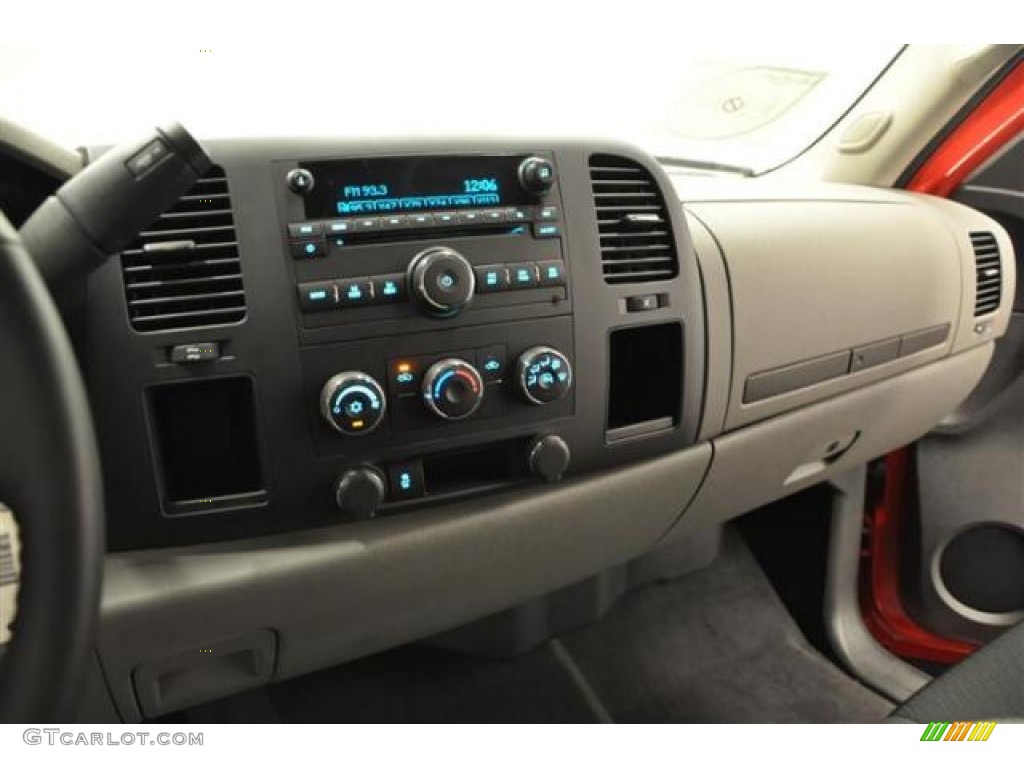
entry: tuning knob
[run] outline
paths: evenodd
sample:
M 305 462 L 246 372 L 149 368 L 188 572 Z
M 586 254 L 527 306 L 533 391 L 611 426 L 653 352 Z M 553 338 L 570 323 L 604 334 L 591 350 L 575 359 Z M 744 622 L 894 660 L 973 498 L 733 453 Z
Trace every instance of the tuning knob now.
M 373 517 L 385 498 L 385 481 L 381 472 L 370 465 L 346 470 L 335 483 L 335 498 L 338 508 L 349 517 L 357 519 L 368 519 Z
M 415 256 L 408 267 L 407 276 L 410 292 L 427 312 L 433 315 L 446 318 L 455 316 L 472 300 L 475 289 L 475 276 L 472 266 L 467 259 L 455 250 L 445 247 L 434 247 L 421 252 Z
M 548 435 L 535 437 L 527 447 L 527 463 L 531 474 L 548 482 L 553 482 L 560 479 L 569 465 L 571 457 L 571 452 L 566 442 L 560 437 L 556 435 Z
M 544 405 L 557 401 L 567 394 L 572 385 L 573 374 L 571 364 L 566 356 L 554 348 L 539 345 L 526 350 L 517 360 L 516 381 L 519 391 L 528 402 L 538 405 Z
M 424 374 L 422 386 L 422 394 L 425 406 L 436 415 L 446 420 L 459 420 L 469 417 L 480 405 L 484 395 L 484 387 L 482 377 L 474 366 L 463 360 L 456 358 L 445 358 L 432 365 Z
M 378 426 L 383 418 L 386 407 L 386 399 L 383 390 L 376 380 L 365 373 L 354 371 L 346 371 L 333 376 L 326 382 L 321 391 L 320 408 L 324 420 L 335 430 L 345 435 L 357 436 L 369 433 Z
M 518 176 L 520 184 L 527 192 L 540 195 L 550 190 L 555 181 L 555 167 L 551 161 L 541 157 L 529 157 L 522 161 L 518 168 Z

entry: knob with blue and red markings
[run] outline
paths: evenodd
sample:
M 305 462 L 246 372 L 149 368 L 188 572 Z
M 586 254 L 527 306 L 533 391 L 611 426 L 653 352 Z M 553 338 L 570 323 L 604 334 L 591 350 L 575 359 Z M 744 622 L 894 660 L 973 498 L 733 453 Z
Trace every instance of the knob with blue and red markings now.
M 460 420 L 466 418 L 476 411 L 482 401 L 484 393 L 484 385 L 481 375 L 473 365 L 459 358 L 445 358 L 431 365 L 424 375 L 422 385 L 422 395 L 424 403 L 431 412 L 445 420 Z
M 535 346 L 522 353 L 518 359 L 516 371 L 516 380 L 520 393 L 528 402 L 538 405 L 545 405 L 563 398 L 569 391 L 572 385 L 573 376 L 572 367 L 567 357 L 556 349 L 546 346 Z
M 377 381 L 367 374 L 357 371 L 346 371 L 337 374 L 329 379 L 321 389 L 320 406 L 321 414 L 330 427 L 345 435 L 356 436 L 369 433 L 379 425 L 383 418 L 386 407 L 386 398 L 383 390 Z

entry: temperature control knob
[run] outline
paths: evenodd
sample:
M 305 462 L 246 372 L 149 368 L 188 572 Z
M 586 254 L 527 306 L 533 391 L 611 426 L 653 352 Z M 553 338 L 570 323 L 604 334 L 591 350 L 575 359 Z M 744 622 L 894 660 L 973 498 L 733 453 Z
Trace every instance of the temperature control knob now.
M 536 194 L 542 194 L 546 192 L 553 186 L 555 179 L 555 169 L 553 163 L 545 158 L 535 156 L 527 158 L 520 163 L 518 170 L 518 177 L 521 185 L 526 191 Z
M 459 420 L 467 417 L 477 410 L 483 400 L 484 386 L 481 376 L 475 367 L 466 361 L 456 358 L 446 358 L 435 363 L 425 373 L 422 385 L 422 394 L 424 402 L 428 409 L 438 416 L 446 420 Z
M 428 313 L 441 317 L 452 317 L 459 313 L 472 299 L 475 289 L 475 276 L 472 266 L 467 259 L 456 251 L 446 247 L 434 247 L 417 254 L 410 263 L 407 273 L 410 293 L 418 300 Z
M 320 406 L 322 416 L 332 428 L 345 435 L 362 435 L 370 432 L 379 425 L 384 415 L 386 404 L 384 392 L 376 380 L 364 373 L 355 371 L 346 371 L 333 376 L 326 382 L 321 391 Z
M 543 405 L 557 401 L 567 394 L 572 385 L 572 367 L 567 357 L 557 350 L 547 346 L 537 346 L 526 350 L 519 358 L 517 364 L 516 379 L 519 390 L 526 400 L 534 404 Z

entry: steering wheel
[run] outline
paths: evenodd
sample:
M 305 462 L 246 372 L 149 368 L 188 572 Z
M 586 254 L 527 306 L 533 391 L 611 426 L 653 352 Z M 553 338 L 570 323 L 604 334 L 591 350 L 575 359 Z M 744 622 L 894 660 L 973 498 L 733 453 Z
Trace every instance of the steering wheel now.
M 104 524 L 101 473 L 91 415 L 82 378 L 66 332 L 50 294 L 14 228 L 0 212 L 0 423 L 0 501 L 13 511 L 20 527 L 22 569 L 12 638 L 3 654 L 0 669 L 0 722 L 65 722 L 74 718 L 78 689 L 92 651 L 98 612 L 104 545 Z

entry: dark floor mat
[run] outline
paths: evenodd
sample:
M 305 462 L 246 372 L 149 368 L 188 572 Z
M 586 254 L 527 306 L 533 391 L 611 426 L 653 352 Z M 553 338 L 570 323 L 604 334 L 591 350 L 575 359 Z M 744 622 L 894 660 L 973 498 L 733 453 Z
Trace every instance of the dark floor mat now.
M 568 671 L 550 646 L 510 659 L 483 659 L 423 646 L 408 646 L 270 687 L 270 696 L 283 722 L 314 723 L 525 723 L 598 722 Z
M 726 536 L 722 554 L 712 567 L 679 580 L 638 590 L 620 603 L 600 622 L 563 637 L 561 641 L 600 700 L 616 722 L 784 722 L 845 723 L 881 721 L 894 706 L 856 682 L 813 649 L 802 636 L 748 550 L 735 534 Z
M 284 722 L 592 722 L 609 719 L 620 722 L 879 722 L 893 706 L 844 674 L 807 644 L 743 542 L 730 530 L 721 555 L 712 567 L 672 582 L 648 586 L 626 596 L 603 620 L 561 637 L 560 641 L 511 659 L 483 659 L 420 646 L 403 648 L 270 687 L 270 696 Z

